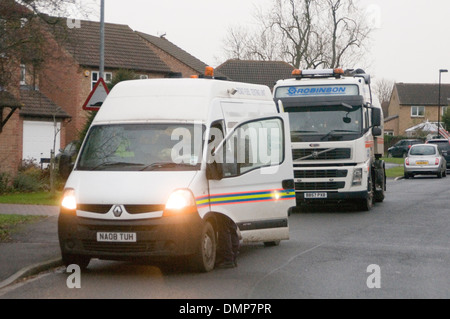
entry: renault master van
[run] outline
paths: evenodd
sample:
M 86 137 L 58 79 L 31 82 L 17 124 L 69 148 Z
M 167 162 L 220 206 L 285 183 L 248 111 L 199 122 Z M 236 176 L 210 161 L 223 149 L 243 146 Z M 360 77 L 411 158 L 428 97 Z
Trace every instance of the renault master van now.
M 236 224 L 243 243 L 254 242 L 273 244 L 289 239 L 288 210 L 295 205 L 289 125 L 286 115 L 278 114 L 269 87 L 212 79 L 152 79 L 120 82 L 109 94 L 95 118 L 82 145 L 73 170 L 66 183 L 58 222 L 59 238 L 63 261 L 66 265 L 77 264 L 82 268 L 86 268 L 92 258 L 111 260 L 136 260 L 142 258 L 158 258 L 185 257 L 197 269 L 204 272 L 215 269 L 218 223 L 226 217 Z

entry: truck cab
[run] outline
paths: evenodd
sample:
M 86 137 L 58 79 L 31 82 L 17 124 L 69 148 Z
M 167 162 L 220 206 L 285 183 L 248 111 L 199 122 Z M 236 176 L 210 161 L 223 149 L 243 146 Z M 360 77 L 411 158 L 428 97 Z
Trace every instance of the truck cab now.
M 74 263 L 86 268 L 92 258 L 117 260 L 164 259 L 185 256 L 198 271 L 209 271 L 215 268 L 218 226 L 224 219 L 231 220 L 237 227 L 243 243 L 251 242 L 276 243 L 289 239 L 288 212 L 295 203 L 288 117 L 278 113 L 269 88 L 264 86 L 205 78 L 193 79 L 160 79 L 125 81 L 115 86 L 106 99 L 95 118 L 82 145 L 73 170 L 66 183 L 58 224 L 59 239 L 63 260 L 66 265 Z
M 383 117 L 381 106 L 372 95 L 370 87 L 370 76 L 361 70 L 349 70 L 335 69 L 333 70 L 294 70 L 292 79 L 278 81 L 274 89 L 274 99 L 281 113 L 288 113 L 290 122 L 296 197 L 297 205 L 352 201 L 364 210 L 370 210 L 374 201 L 383 201 L 385 186 L 384 161 L 380 161 L 384 151 L 383 126 Z

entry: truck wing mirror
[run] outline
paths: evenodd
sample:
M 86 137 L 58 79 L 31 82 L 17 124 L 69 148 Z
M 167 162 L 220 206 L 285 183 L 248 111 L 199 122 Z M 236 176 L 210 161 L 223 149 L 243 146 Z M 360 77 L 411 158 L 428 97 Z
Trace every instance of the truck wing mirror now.
M 381 126 L 381 109 L 377 108 L 372 108 L 372 125 L 376 127 Z
M 380 136 L 382 135 L 382 131 L 380 127 L 373 127 L 372 130 L 372 135 L 375 136 Z

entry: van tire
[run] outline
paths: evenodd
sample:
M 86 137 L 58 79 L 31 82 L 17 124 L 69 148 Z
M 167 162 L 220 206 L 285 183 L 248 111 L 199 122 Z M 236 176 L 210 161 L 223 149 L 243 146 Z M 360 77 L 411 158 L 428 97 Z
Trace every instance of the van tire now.
M 198 244 L 197 252 L 192 258 L 192 265 L 195 270 L 201 272 L 208 272 L 214 269 L 216 258 L 217 243 L 216 238 L 216 233 L 212 224 L 208 221 L 206 221 L 203 226 L 200 241 Z
M 276 241 L 264 242 L 264 246 L 267 247 L 279 246 L 280 244 L 280 240 L 278 240 Z

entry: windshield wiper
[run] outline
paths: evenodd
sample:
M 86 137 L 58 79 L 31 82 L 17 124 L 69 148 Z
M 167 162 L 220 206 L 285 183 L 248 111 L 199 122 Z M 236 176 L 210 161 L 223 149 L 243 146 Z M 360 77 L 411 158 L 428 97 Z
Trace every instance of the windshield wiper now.
M 290 132 L 294 134 L 309 133 L 316 133 L 319 131 L 311 130 L 298 130 L 294 131 L 292 131 Z
M 140 166 L 145 165 L 140 163 L 121 162 L 104 162 L 92 168 L 89 169 L 92 170 L 97 170 L 101 168 L 111 167 L 120 166 Z
M 358 131 L 352 130 L 333 130 L 331 131 L 322 137 L 321 140 L 324 140 L 330 136 L 334 135 L 336 133 L 358 133 Z
M 183 167 L 194 168 L 198 166 L 200 164 L 194 164 L 194 165 L 186 163 L 163 162 L 162 162 L 157 162 L 145 166 L 141 169 L 139 170 L 142 171 L 158 169 L 168 168 Z

